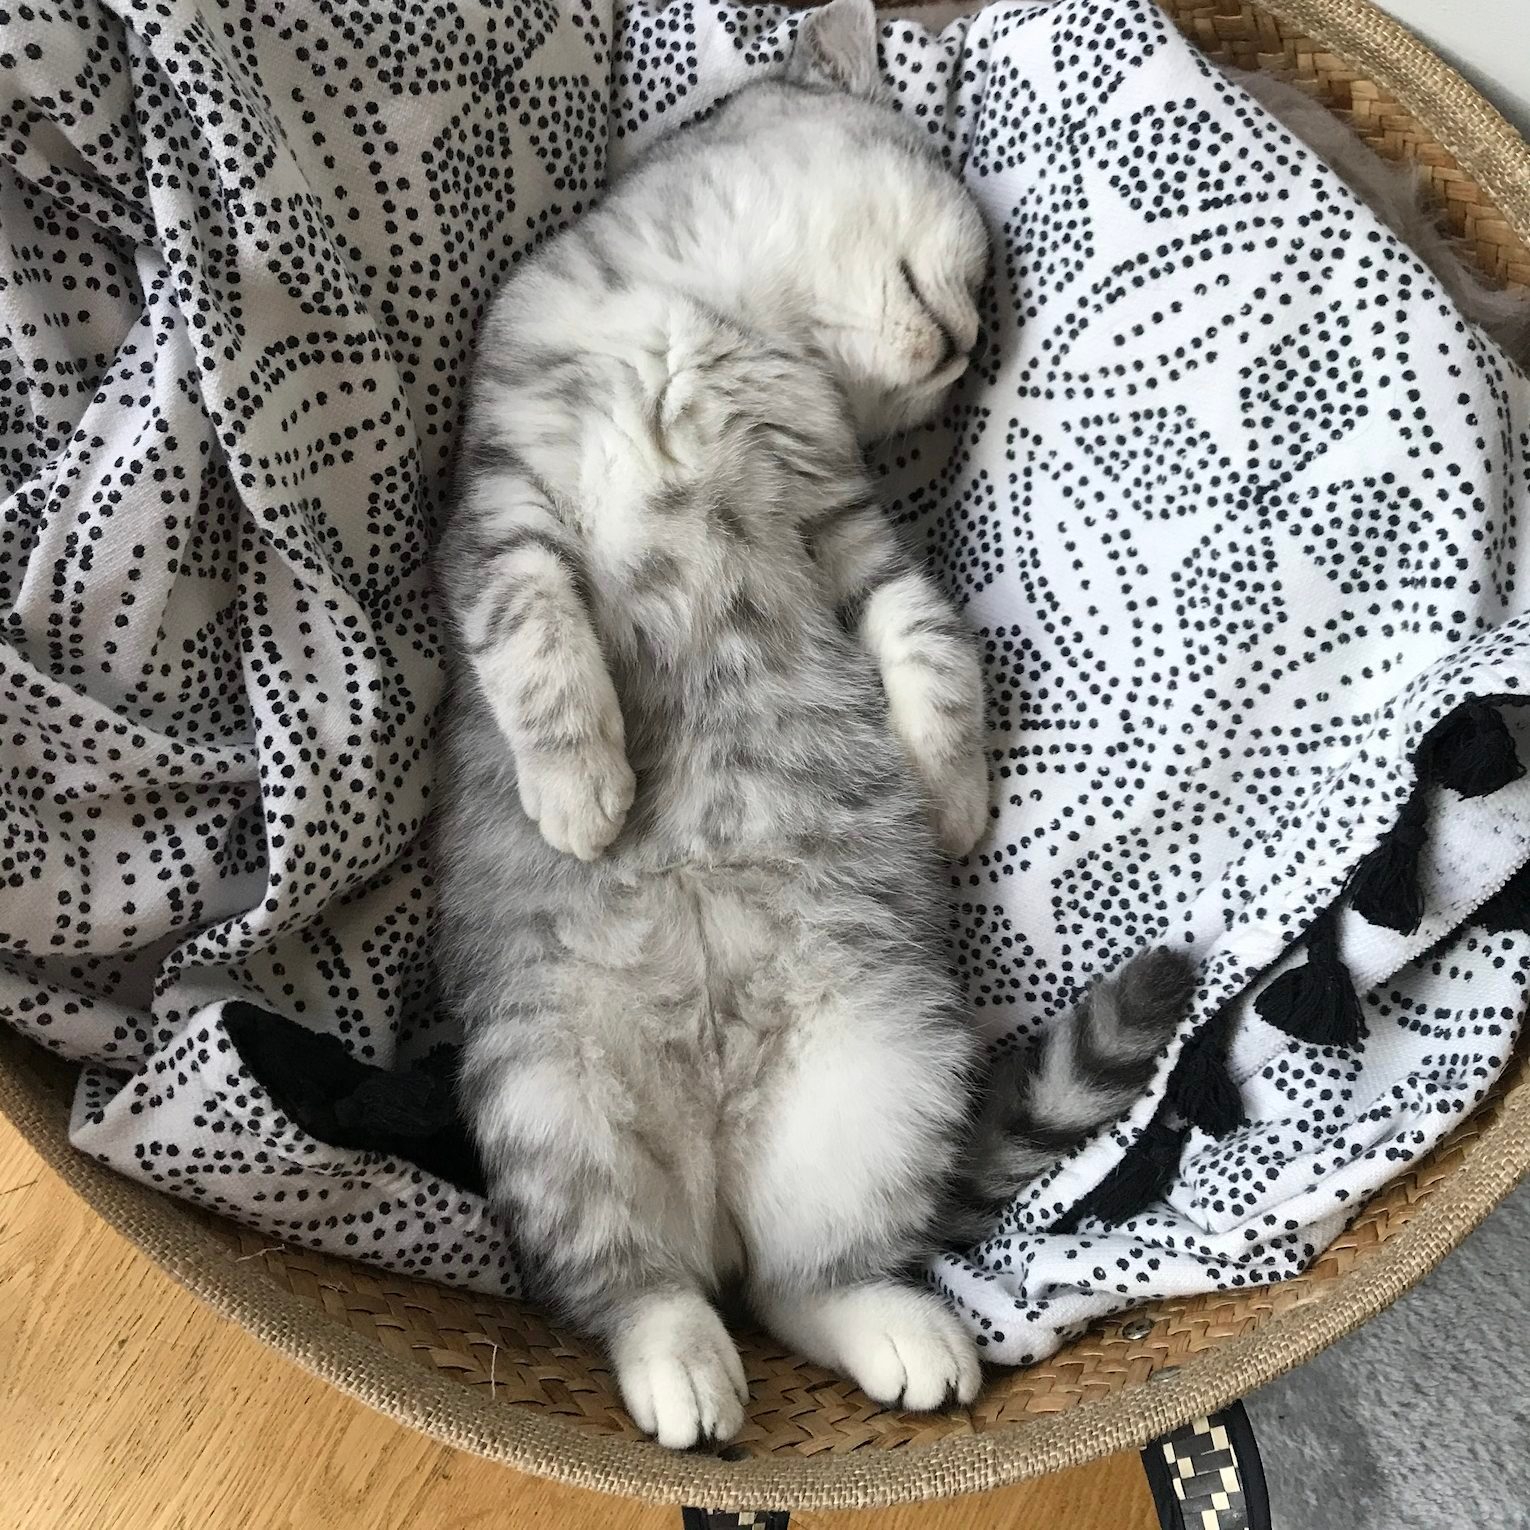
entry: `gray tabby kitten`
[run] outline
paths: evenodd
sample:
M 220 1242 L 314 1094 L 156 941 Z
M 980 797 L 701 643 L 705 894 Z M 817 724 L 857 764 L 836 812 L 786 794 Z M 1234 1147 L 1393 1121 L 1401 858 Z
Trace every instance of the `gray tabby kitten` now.
M 441 971 L 466 1032 L 462 1089 L 495 1197 L 515 1228 L 533 1290 L 607 1345 L 632 1417 L 668 1446 L 729 1437 L 743 1421 L 744 1372 L 712 1298 L 733 1283 L 780 1340 L 849 1375 L 876 1400 L 917 1410 L 974 1398 L 980 1376 L 973 1340 L 938 1298 L 915 1284 L 919 1262 L 942 1238 L 959 1178 L 982 1200 L 998 1200 L 1136 1097 L 1188 996 L 1184 962 L 1151 953 L 1052 1035 L 1033 1070 L 974 1100 L 977 1045 L 946 964 L 942 856 L 970 852 L 989 816 L 979 659 L 948 600 L 906 553 L 876 503 L 861 443 L 929 419 L 968 364 L 988 250 L 978 210 L 917 133 L 881 100 L 870 0 L 838 0 L 805 20 L 786 81 L 751 87 L 650 154 L 592 213 L 521 268 L 488 315 L 439 578 L 458 644 L 439 819 Z

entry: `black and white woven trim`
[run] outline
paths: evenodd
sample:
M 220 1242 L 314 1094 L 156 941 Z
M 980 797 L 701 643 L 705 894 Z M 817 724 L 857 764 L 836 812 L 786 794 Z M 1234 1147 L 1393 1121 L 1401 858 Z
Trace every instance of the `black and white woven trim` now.
M 1141 1453 L 1162 1530 L 1270 1530 L 1271 1520 L 1263 1469 L 1247 1414 L 1240 1402 L 1221 1412 L 1195 1420 L 1180 1429 L 1151 1443 Z
M 1323 1047 L 1352 1050 L 1363 1038 L 1363 1004 L 1339 948 L 1338 919 L 1346 905 L 1372 925 L 1410 935 L 1426 914 L 1419 868 L 1432 831 L 1443 832 L 1446 826 L 1430 823 L 1432 793 L 1444 786 L 1466 800 L 1498 792 L 1527 774 L 1502 708 L 1530 706 L 1530 695 L 1505 691 L 1467 697 L 1432 725 L 1411 754 L 1415 783 L 1393 826 L 1351 871 L 1333 901 L 1318 910 L 1297 942 L 1307 961 L 1279 973 L 1253 1000 L 1259 1018 L 1296 1040 Z M 1105 1177 L 1054 1224 L 1053 1231 L 1070 1232 L 1089 1219 L 1118 1226 L 1161 1198 L 1178 1174 L 1187 1132 L 1193 1126 L 1219 1138 L 1244 1123 L 1243 1101 L 1225 1066 L 1232 1013 L 1224 1009 L 1187 1042 L 1171 1076 L 1159 1112 Z M 1530 866 L 1525 867 L 1472 917 L 1493 931 L 1530 928 Z
M 683 1530 L 788 1530 L 789 1512 L 774 1510 L 757 1510 L 731 1511 L 686 1507 L 682 1510 Z
M 1269 1502 L 1262 1465 L 1247 1412 L 1239 1402 L 1218 1413 L 1198 1419 L 1144 1447 L 1141 1456 L 1162 1530 L 1271 1530 Z M 687 1507 L 682 1510 L 683 1530 L 788 1530 L 789 1513 L 778 1510 L 732 1511 Z

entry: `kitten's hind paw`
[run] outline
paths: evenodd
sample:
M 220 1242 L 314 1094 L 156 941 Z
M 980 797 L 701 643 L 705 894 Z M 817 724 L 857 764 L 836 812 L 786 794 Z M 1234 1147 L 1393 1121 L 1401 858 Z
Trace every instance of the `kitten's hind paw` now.
M 974 1401 L 981 1383 L 981 1371 L 974 1342 L 955 1315 L 934 1294 L 890 1281 L 878 1281 L 858 1286 L 759 1294 L 759 1313 L 776 1335 L 812 1359 L 843 1371 L 875 1402 L 912 1411 L 929 1411 Z
M 715 1310 L 698 1294 L 683 1294 L 643 1299 L 612 1339 L 611 1351 L 623 1400 L 637 1425 L 668 1448 L 687 1449 L 701 1443 L 727 1441 L 742 1427 L 748 1389 L 738 1352 Z
M 929 1411 L 973 1401 L 980 1386 L 980 1368 L 973 1342 L 954 1315 L 934 1296 L 906 1288 L 889 1286 L 867 1292 L 864 1300 L 845 1309 L 839 1342 L 843 1368 L 873 1400 L 910 1411 Z

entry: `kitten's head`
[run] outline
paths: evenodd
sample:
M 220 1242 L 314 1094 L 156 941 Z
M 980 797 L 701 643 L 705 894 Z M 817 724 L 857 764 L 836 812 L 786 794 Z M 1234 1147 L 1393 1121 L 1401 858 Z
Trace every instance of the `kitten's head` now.
M 923 423 L 933 416 L 967 366 L 979 330 L 977 295 L 988 269 L 988 239 L 980 213 L 967 191 L 938 159 L 921 124 L 899 114 L 886 99 L 877 58 L 878 24 L 871 0 L 836 0 L 804 18 L 777 102 L 814 147 L 800 189 L 808 203 L 797 288 L 807 296 L 815 337 L 850 396 L 862 439 L 874 439 Z

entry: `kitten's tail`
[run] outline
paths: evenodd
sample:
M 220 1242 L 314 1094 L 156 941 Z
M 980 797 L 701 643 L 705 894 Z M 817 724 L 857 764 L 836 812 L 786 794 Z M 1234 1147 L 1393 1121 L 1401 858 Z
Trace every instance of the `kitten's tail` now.
M 1137 955 L 1109 979 L 1097 980 L 1077 1007 L 1028 1049 L 998 1059 L 984 1087 L 956 1218 L 963 1231 L 979 1237 L 995 1212 L 1036 1175 L 1049 1168 L 1095 1130 L 1125 1113 L 1149 1085 L 1158 1055 L 1186 1013 L 1195 987 L 1195 967 L 1186 954 L 1158 947 Z

